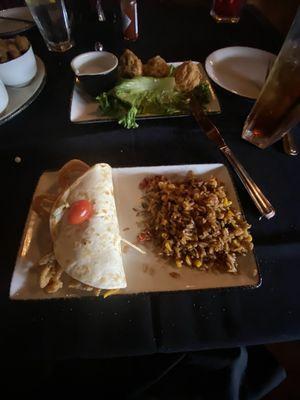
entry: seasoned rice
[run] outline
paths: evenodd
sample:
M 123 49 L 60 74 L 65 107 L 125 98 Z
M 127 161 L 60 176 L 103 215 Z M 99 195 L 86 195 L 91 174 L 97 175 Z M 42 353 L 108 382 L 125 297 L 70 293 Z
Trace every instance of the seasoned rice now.
M 238 272 L 237 256 L 246 254 L 253 248 L 252 237 L 249 232 L 250 225 L 246 222 L 242 214 L 232 206 L 232 202 L 228 199 L 224 186 L 213 177 L 204 180 L 189 172 L 183 180 L 171 180 L 163 176 L 154 176 L 146 178 L 139 184 L 144 193 L 142 200 L 142 212 L 138 213 L 143 217 L 144 230 L 138 235 L 139 242 L 152 241 L 159 255 L 170 260 L 179 268 L 186 267 L 207 270 L 214 268 L 232 273 Z

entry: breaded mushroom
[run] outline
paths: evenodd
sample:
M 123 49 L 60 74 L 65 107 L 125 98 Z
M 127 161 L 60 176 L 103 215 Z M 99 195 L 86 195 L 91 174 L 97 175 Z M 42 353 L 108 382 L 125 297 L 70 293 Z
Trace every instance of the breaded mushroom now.
M 201 73 L 197 65 L 191 61 L 186 61 L 176 68 L 174 76 L 175 78 L 176 86 L 179 90 L 183 91 L 188 92 L 192 90 L 197 86 L 199 85 L 202 77 Z
M 0 38 L 0 50 L 5 51 L 7 51 L 7 47 L 6 42 L 5 40 Z
M 2 50 L 0 47 L 0 63 L 3 63 L 8 61 L 8 56 L 6 50 Z
M 127 48 L 121 56 L 119 60 L 120 73 L 122 77 L 131 78 L 142 75 L 143 69 L 142 63 L 140 59 L 130 50 L 128 49 Z
M 15 38 L 15 44 L 19 50 L 23 53 L 24 53 L 29 49 L 30 45 L 29 41 L 28 40 L 25 36 L 21 36 L 17 35 Z
M 15 44 L 11 43 L 9 43 L 7 47 L 7 52 L 10 58 L 10 59 L 14 59 L 20 56 L 21 54 L 19 50 Z
M 147 64 L 143 65 L 143 75 L 148 76 L 157 77 L 155 78 L 160 78 L 168 76 L 170 70 L 169 66 L 163 58 L 158 55 L 148 60 Z
M 0 63 L 3 63 L 11 60 L 16 58 L 20 56 L 27 51 L 30 46 L 30 44 L 27 38 L 26 37 L 17 35 L 16 37 L 7 39 L 0 39 Z

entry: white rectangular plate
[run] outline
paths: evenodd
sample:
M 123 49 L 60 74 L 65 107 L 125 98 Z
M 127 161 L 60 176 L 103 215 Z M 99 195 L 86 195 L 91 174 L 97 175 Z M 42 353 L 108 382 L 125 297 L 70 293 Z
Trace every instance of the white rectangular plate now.
M 147 249 L 147 254 L 143 255 L 128 246 L 123 246 L 123 260 L 127 281 L 127 288 L 119 292 L 128 294 L 133 293 L 190 290 L 244 286 L 255 287 L 260 284 L 260 277 L 254 254 L 251 252 L 244 257 L 238 258 L 239 274 L 222 273 L 215 271 L 205 272 L 186 268 L 178 269 L 171 266 L 165 261 Z M 225 184 L 228 195 L 236 209 L 241 209 L 231 178 L 225 166 L 221 164 L 205 164 L 201 165 L 188 165 L 126 168 L 113 168 L 113 177 L 115 197 L 121 236 L 134 243 L 139 232 L 138 221 L 134 208 L 140 208 L 140 201 L 142 193 L 139 188 L 139 184 L 145 176 L 163 174 L 169 177 L 184 176 L 190 170 L 204 178 L 214 176 Z M 64 274 L 65 287 L 57 293 L 49 295 L 39 288 L 38 281 L 38 270 L 35 266 L 41 257 L 51 250 L 51 240 L 46 222 L 40 220 L 34 211 L 30 209 L 12 279 L 10 293 L 11 299 L 39 299 L 81 296 L 89 296 L 90 293 L 67 288 L 68 276 Z M 57 179 L 57 172 L 45 172 L 40 178 L 34 195 L 52 191 Z M 176 271 L 180 276 L 176 279 L 169 274 Z
M 91 123 L 112 121 L 114 119 L 103 114 L 99 108 L 99 104 L 81 88 L 79 84 L 75 83 L 73 91 L 71 100 L 70 113 L 70 118 L 71 122 L 76 123 Z M 194 62 L 197 63 L 200 70 L 205 81 L 209 84 L 210 94 L 211 100 L 206 106 L 208 113 L 220 113 L 220 105 L 215 93 L 211 85 L 208 77 L 201 63 Z M 147 115 L 139 116 L 138 119 L 153 118 L 163 118 L 167 117 L 184 116 L 188 114 L 175 114 L 173 115 Z M 168 64 L 176 67 L 183 62 L 173 62 Z

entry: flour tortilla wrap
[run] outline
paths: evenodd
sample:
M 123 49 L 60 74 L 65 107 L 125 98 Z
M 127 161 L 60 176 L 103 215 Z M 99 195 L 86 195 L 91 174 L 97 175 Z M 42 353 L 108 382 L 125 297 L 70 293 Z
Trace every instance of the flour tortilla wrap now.
M 113 191 L 112 173 L 110 165 L 105 164 L 96 164 L 81 176 L 65 190 L 55 203 L 50 216 L 50 227 L 56 260 L 66 273 L 76 280 L 99 289 L 116 289 L 126 287 L 126 280 L 122 262 L 120 236 Z M 69 207 L 75 202 L 83 199 L 89 200 L 93 206 L 93 213 L 89 220 L 77 225 L 70 224 L 67 219 Z

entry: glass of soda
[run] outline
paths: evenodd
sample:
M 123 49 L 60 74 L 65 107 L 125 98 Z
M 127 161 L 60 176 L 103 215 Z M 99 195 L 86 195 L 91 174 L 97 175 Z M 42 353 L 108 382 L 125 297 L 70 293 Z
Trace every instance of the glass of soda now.
M 266 148 L 282 137 L 286 132 L 297 124 L 300 120 L 300 6 L 296 15 L 289 32 L 280 51 L 274 63 L 267 79 L 263 87 L 255 104 L 245 122 L 242 135 L 242 138 L 261 148 Z
M 241 10 L 244 3 L 244 0 L 213 0 L 213 3 L 212 8 L 210 13 L 213 18 L 218 22 L 232 23 L 236 23 L 239 22 Z
M 65 52 L 75 45 L 71 38 L 71 22 L 69 12 L 71 11 L 66 7 L 65 0 L 26 0 L 26 3 L 39 30 L 49 50 L 56 52 Z

